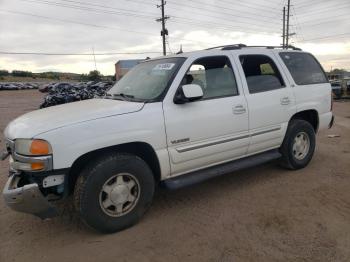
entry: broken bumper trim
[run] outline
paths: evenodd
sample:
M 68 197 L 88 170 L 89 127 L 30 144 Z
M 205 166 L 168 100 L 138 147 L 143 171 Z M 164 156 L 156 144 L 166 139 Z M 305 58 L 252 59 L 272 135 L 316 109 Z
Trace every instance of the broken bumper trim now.
M 19 181 L 19 177 L 13 174 L 8 180 L 4 188 L 3 192 L 3 196 L 6 204 L 12 209 L 16 211 L 32 214 L 41 218 L 42 219 L 49 218 L 59 215 L 55 207 L 51 205 L 47 199 L 43 195 L 39 189 L 38 184 L 34 183 L 25 185 L 22 187 L 17 187 Z
M 329 129 L 332 128 L 333 124 L 334 126 L 334 122 L 335 118 L 333 114 L 332 117 L 332 118 L 330 122 L 328 127 Z

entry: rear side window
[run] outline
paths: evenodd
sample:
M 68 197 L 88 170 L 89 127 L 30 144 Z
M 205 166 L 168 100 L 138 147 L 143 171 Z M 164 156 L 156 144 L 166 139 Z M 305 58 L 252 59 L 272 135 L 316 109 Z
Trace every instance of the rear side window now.
M 285 64 L 290 72 L 296 84 L 301 85 L 305 85 L 323 83 L 327 83 L 328 80 L 322 68 L 316 59 L 310 54 L 306 53 L 287 52 L 283 52 L 279 54 Z
M 285 86 L 281 75 L 277 67 L 271 58 L 265 55 L 240 55 L 240 60 L 243 70 L 245 74 L 250 95 L 251 94 L 265 92 L 281 88 Z

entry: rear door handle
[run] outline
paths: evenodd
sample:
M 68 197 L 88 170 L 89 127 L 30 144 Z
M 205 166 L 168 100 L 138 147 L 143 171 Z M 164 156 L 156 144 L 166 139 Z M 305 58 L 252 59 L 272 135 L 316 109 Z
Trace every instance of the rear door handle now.
M 290 100 L 289 97 L 283 97 L 282 99 L 281 97 L 280 103 L 281 101 L 281 105 L 286 105 L 290 104 Z
M 236 114 L 244 114 L 246 112 L 246 108 L 242 105 L 238 105 L 233 108 L 233 113 Z

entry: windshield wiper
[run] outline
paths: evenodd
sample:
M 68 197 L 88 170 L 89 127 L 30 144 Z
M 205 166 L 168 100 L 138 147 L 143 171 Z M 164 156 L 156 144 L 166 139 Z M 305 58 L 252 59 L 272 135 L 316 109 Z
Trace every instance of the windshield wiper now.
M 105 97 L 109 99 L 117 99 L 125 101 L 128 101 L 128 97 L 129 98 L 133 99 L 134 97 L 133 95 L 129 95 L 122 93 L 115 94 L 111 94 L 107 93 Z

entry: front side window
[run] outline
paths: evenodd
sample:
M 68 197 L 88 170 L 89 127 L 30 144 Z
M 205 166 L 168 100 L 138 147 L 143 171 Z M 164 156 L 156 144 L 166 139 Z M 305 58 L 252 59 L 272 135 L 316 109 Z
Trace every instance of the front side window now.
M 327 83 L 328 81 L 326 76 L 322 68 L 315 58 L 310 54 L 306 53 L 292 52 L 280 52 L 280 56 L 290 72 L 296 84 L 301 85 L 315 84 L 322 83 Z
M 180 85 L 191 84 L 197 84 L 202 87 L 203 93 L 203 99 L 209 99 L 230 96 L 238 95 L 238 90 L 233 70 L 231 64 L 229 60 L 226 56 L 217 56 L 213 57 L 207 57 L 201 58 L 197 60 L 193 63 L 184 77 Z
M 151 101 L 156 99 L 162 95 L 166 90 L 174 76 L 185 60 L 185 58 L 169 58 L 147 61 L 139 64 L 133 68 L 120 80 L 109 90 L 106 97 L 134 101 Z
M 240 60 L 246 79 L 250 95 L 251 94 L 264 92 L 282 88 L 285 86 L 281 75 L 277 67 L 271 58 L 265 55 L 241 55 Z

